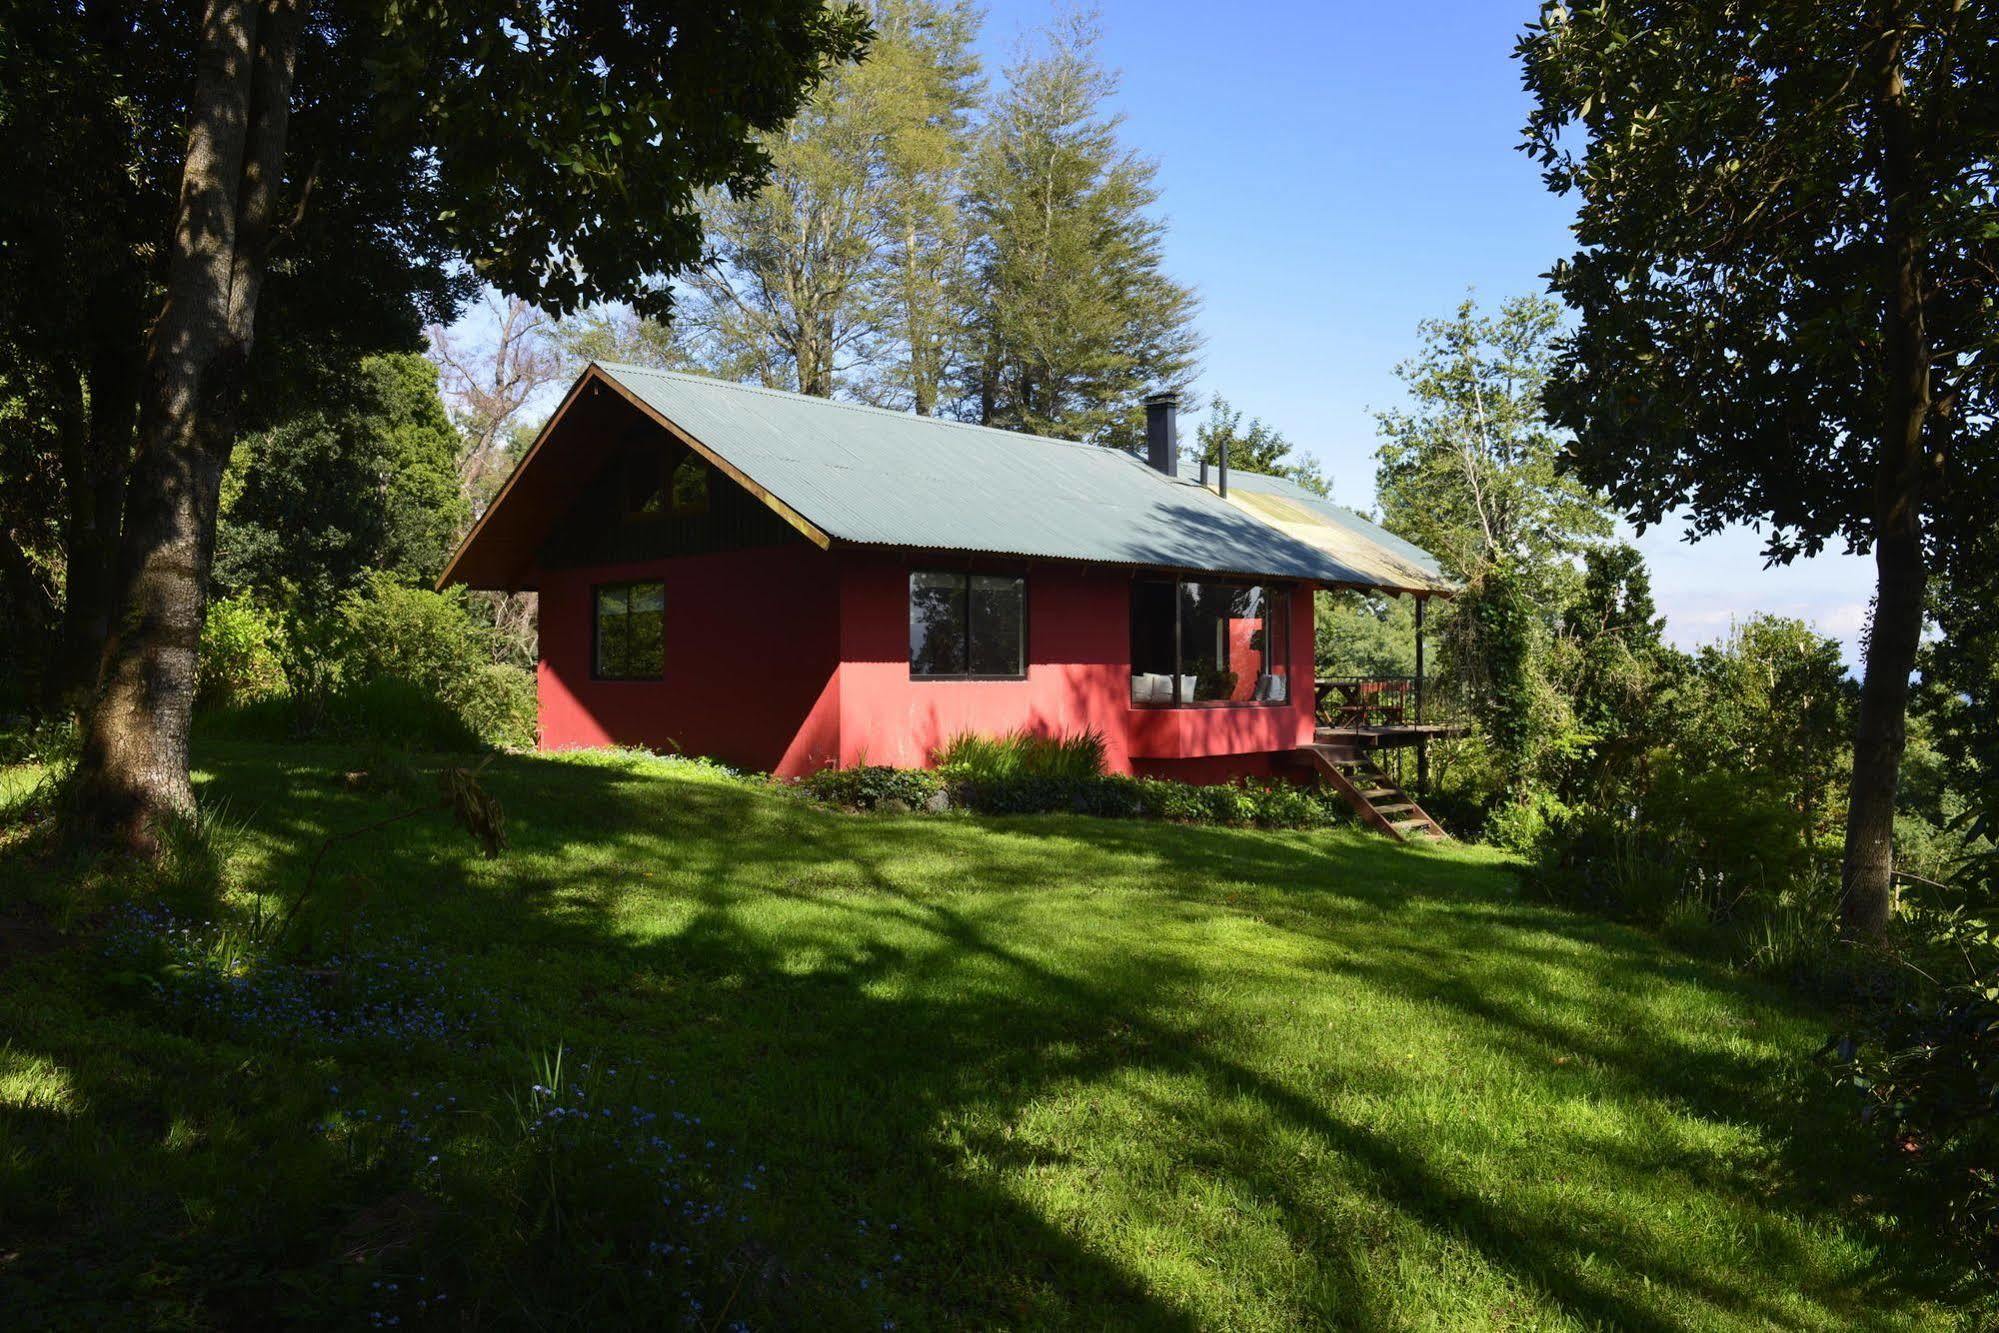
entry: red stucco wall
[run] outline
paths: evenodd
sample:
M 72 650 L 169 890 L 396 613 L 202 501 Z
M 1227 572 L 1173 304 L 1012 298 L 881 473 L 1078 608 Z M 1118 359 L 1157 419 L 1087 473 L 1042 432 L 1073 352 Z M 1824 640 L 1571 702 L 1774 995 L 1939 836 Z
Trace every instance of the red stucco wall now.
M 985 560 L 978 568 L 1028 572 L 1028 679 L 1024 681 L 913 680 L 909 674 L 908 577 L 912 568 L 963 568 L 962 560 L 909 553 L 844 550 L 832 553 L 800 545 L 541 575 L 540 713 L 544 748 L 634 743 L 714 756 L 732 764 L 794 776 L 831 763 L 926 764 L 932 750 L 961 730 L 997 734 L 1020 726 L 1060 733 L 1095 728 L 1105 736 L 1111 771 L 1146 771 L 1204 781 L 1273 773 L 1272 756 L 1311 740 L 1312 598 L 1308 589 L 1294 593 L 1291 622 L 1291 701 L 1285 706 L 1135 709 L 1129 705 L 1129 570 Z M 596 682 L 590 678 L 592 584 L 654 576 L 666 582 L 667 667 L 661 682 Z

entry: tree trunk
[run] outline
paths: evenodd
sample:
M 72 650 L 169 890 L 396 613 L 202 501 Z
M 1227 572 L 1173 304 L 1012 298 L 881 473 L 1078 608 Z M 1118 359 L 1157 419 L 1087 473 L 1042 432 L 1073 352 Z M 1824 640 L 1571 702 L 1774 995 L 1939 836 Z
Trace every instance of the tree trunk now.
M 90 837 L 147 856 L 157 854 L 162 821 L 192 811 L 188 737 L 221 478 L 233 442 L 235 414 L 243 392 L 275 193 L 280 175 L 299 19 L 299 0 L 208 0 L 202 20 L 183 178 L 169 250 L 166 296 L 147 348 L 135 465 L 131 475 L 120 553 L 118 614 L 109 636 L 79 765 L 81 814 Z
M 1928 479 L 1936 463 L 1926 455 L 1925 438 L 1931 403 L 1930 363 L 1924 319 L 1922 251 L 1914 220 L 1915 204 L 1913 128 L 1901 69 L 1902 49 L 1898 30 L 1884 35 L 1879 109 L 1887 262 L 1883 333 L 1885 393 L 1875 521 L 1876 601 L 1870 629 L 1855 738 L 1842 877 L 1841 927 L 1848 938 L 1878 939 L 1885 933 L 1893 903 L 1893 821 L 1905 740 L 1905 716 L 1923 619 L 1927 580 L 1922 513 Z
M 122 513 L 130 458 L 141 362 L 136 340 L 127 346 L 125 322 L 133 311 L 132 294 L 121 289 L 115 294 L 99 293 L 100 312 L 92 330 L 96 345 L 87 377 L 88 421 L 65 460 L 67 501 L 63 537 L 66 573 L 61 630 L 54 664 L 45 682 L 44 701 L 51 709 L 79 707 L 93 695 L 116 600 Z

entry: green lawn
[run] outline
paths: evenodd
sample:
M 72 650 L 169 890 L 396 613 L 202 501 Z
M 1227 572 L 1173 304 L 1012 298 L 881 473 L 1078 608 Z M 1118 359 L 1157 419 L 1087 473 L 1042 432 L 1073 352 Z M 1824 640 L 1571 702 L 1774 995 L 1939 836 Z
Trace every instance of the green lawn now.
M 1625 930 L 1522 899 L 1506 861 L 1479 848 L 1402 849 L 1360 832 L 1274 833 L 1086 820 L 842 816 L 682 765 L 622 758 L 498 760 L 485 777 L 507 811 L 512 848 L 493 862 L 436 818 L 337 845 L 306 915 L 338 988 L 390 960 L 393 1016 L 301 1025 L 278 1001 L 218 1017 L 175 1006 L 98 942 L 23 941 L 0 984 L 0 1301 L 54 1322 L 256 1325 L 272 1313 L 364 1324 L 378 1308 L 418 1325 L 447 1287 L 444 1323 L 601 1325 L 660 1294 L 629 1248 L 659 1198 L 621 1178 L 653 1169 L 641 1150 L 536 1152 L 522 1123 L 540 1057 L 562 1045 L 567 1079 L 586 1061 L 606 1124 L 657 1112 L 688 1193 L 727 1203 L 716 1229 L 664 1218 L 703 1305 L 686 1326 L 1214 1328 L 1825 1328 L 1945 1326 L 1926 1241 L 1887 1220 L 1854 1139 L 1805 1064 L 1828 1022 L 1779 993 Z M 296 886 L 319 838 L 389 813 L 392 798 L 341 778 L 369 762 L 355 750 L 213 744 L 199 754 L 204 804 L 222 810 L 233 912 L 273 885 Z M 51 888 L 3 861 L 0 882 Z

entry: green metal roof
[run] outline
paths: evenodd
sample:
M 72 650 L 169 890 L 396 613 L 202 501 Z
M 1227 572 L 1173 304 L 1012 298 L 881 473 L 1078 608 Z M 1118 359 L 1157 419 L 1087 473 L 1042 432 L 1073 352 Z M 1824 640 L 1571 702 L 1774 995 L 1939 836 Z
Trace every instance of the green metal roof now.
M 1390 552 L 1377 543 L 1388 535 L 1343 510 L 1361 542 L 1343 553 L 1291 533 L 1187 478 L 1169 478 L 1121 451 L 629 365 L 597 363 L 602 373 L 836 542 L 1078 560 L 1372 586 L 1411 587 L 1407 582 L 1384 581 L 1384 570 L 1409 562 L 1363 557 Z

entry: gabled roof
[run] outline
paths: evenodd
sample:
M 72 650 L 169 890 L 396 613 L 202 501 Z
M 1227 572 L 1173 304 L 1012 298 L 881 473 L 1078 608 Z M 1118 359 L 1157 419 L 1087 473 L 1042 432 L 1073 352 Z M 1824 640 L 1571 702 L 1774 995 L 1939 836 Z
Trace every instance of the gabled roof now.
M 439 581 L 482 583 L 483 572 L 505 565 L 481 544 L 523 540 L 527 529 L 499 512 L 517 503 L 513 493 L 536 471 L 561 419 L 587 383 L 599 380 L 702 454 L 822 545 L 880 546 L 1046 558 L 1301 580 L 1327 584 L 1449 594 L 1451 586 L 1423 556 L 1338 507 L 1344 520 L 1317 514 L 1341 533 L 1343 544 L 1317 541 L 1261 514 L 1255 493 L 1226 500 L 1191 479 L 1167 477 L 1120 451 L 636 366 L 593 362 Z

